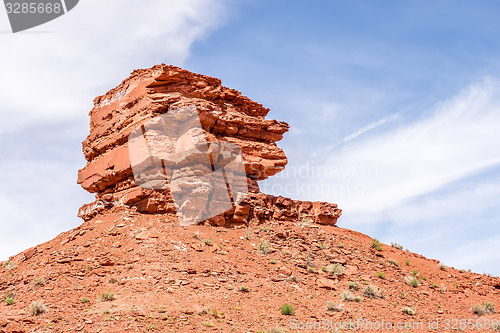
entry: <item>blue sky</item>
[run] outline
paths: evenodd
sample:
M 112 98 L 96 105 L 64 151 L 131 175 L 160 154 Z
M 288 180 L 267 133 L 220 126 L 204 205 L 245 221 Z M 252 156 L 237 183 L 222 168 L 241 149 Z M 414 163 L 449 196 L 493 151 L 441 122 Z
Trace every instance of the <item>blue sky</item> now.
M 160 1 L 146 0 L 139 3 L 110 0 L 105 3 L 87 0 L 63 17 L 31 31 L 14 35 L 10 33 L 6 14 L 0 9 L 0 114 L 3 126 L 0 130 L 0 183 L 0 257 L 5 258 L 82 223 L 75 217 L 78 206 L 93 199 L 76 184 L 76 172 L 85 164 L 80 143 L 88 133 L 88 115 L 94 97 L 114 87 L 134 69 L 147 67 L 163 62 L 221 78 L 224 85 L 234 88 L 271 109 L 269 117 L 289 122 L 291 130 L 280 144 L 290 159 L 286 171 L 260 184 L 265 192 L 306 200 L 336 201 L 344 211 L 338 225 L 366 233 L 385 242 L 398 242 L 413 251 L 440 260 L 451 266 L 500 276 L 500 204 L 500 103 L 500 23 L 498 19 L 500 2 L 483 0 L 480 4 L 467 1 L 314 1 L 222 1 L 214 0 Z M 93 10 L 98 3 L 102 11 Z

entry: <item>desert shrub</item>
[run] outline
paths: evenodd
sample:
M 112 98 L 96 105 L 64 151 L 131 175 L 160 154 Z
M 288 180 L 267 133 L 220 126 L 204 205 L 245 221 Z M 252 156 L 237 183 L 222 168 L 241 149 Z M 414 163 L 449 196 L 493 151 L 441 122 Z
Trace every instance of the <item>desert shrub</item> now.
M 382 272 L 378 272 L 377 275 L 378 278 L 385 279 L 386 275 L 386 274 Z
M 476 316 L 481 316 L 486 314 L 486 310 L 485 310 L 484 306 L 477 304 L 473 306 L 472 306 L 471 310 L 473 314 L 478 315 Z
M 9 260 L 2 264 L 2 267 L 8 270 L 11 270 L 15 268 L 16 267 L 15 263 Z
M 443 284 L 442 284 L 439 289 L 440 293 L 443 293 L 443 295 L 446 291 L 446 286 Z
M 349 284 L 348 285 L 350 290 L 355 290 L 353 291 L 359 290 L 359 284 L 360 283 L 351 281 L 347 283 Z
M 280 307 L 280 311 L 282 315 L 294 315 L 295 313 L 295 311 L 292 305 L 288 304 L 284 304 Z
M 206 245 L 212 245 L 213 244 L 213 240 L 210 238 L 209 238 L 204 241 Z
M 268 241 L 264 240 L 261 240 L 259 243 L 258 247 L 258 251 L 263 254 L 268 254 L 270 249 L 270 245 Z
M 495 309 L 494 304 L 490 302 L 486 302 L 484 305 L 486 312 L 492 314 L 496 313 Z
M 245 235 L 244 238 L 248 240 L 252 239 L 251 238 L 251 233 L 252 233 L 250 229 L 247 227 L 245 231 Z
M 32 316 L 37 316 L 45 314 L 47 311 L 47 307 L 41 303 L 36 301 L 30 305 L 30 312 Z
M 87 303 L 91 301 L 87 298 L 81 298 L 80 301 L 82 303 Z
M 484 305 L 480 305 L 478 304 L 474 305 L 471 309 L 472 312 L 478 316 L 480 316 L 488 314 L 492 314 L 496 313 L 495 309 L 494 304 L 490 302 L 486 302 Z
M 418 277 L 419 273 L 418 274 L 418 270 L 414 269 L 412 272 L 412 274 L 414 277 Z
M 382 298 L 384 297 L 383 292 L 384 294 L 383 290 L 377 290 L 374 286 L 370 285 L 369 285 L 365 287 L 363 291 L 363 295 L 368 298 Z
M 354 297 L 354 301 L 360 303 L 358 302 L 362 302 L 363 299 L 359 296 L 355 296 L 357 297 Z
M 276 264 L 278 262 L 275 260 L 270 260 L 271 265 L 272 264 Z
M 352 294 L 348 291 L 344 291 L 341 295 L 341 299 L 344 301 L 353 301 L 354 299 L 354 295 Z
M 376 239 L 372 239 L 371 248 L 373 248 L 378 251 L 381 251 L 382 249 L 382 244 Z
M 338 263 L 334 263 L 336 264 L 332 264 L 325 267 L 325 272 L 326 272 L 335 276 L 339 276 L 344 274 L 345 273 L 345 269 L 344 266 Z
M 402 312 L 409 315 L 413 315 L 415 312 L 412 308 L 406 307 L 402 309 Z
M 406 258 L 405 263 L 407 266 L 410 265 L 410 261 L 407 259 Z
M 418 285 L 419 283 L 417 278 L 415 277 L 405 276 L 404 281 L 406 284 L 415 288 L 419 286 Z
M 240 291 L 245 292 L 249 292 L 249 287 L 246 286 L 242 286 L 240 289 Z
M 8 305 L 10 305 L 14 304 L 15 301 L 14 298 L 9 297 L 5 299 L 5 303 Z
M 282 333 L 284 332 L 281 328 L 277 327 L 272 327 L 268 329 L 265 333 Z
M 99 301 L 103 302 L 107 301 L 111 301 L 115 300 L 115 296 L 113 292 L 102 292 L 100 296 Z
M 16 293 L 12 290 L 10 290 L 6 292 L 6 298 L 11 298 L 15 299 L 16 295 Z
M 394 264 L 392 265 L 398 266 L 399 264 L 397 263 L 399 262 L 393 259 L 389 259 L 389 261 L 388 259 L 389 263 Z
M 36 279 L 35 277 L 34 282 L 36 287 L 40 287 L 44 285 L 45 283 L 44 279 L 42 278 L 40 278 Z
M 403 250 L 403 246 L 397 243 L 391 242 L 391 247 L 401 250 Z
M 334 302 L 326 302 L 327 307 L 327 311 L 332 312 L 342 312 L 343 310 L 343 304 Z

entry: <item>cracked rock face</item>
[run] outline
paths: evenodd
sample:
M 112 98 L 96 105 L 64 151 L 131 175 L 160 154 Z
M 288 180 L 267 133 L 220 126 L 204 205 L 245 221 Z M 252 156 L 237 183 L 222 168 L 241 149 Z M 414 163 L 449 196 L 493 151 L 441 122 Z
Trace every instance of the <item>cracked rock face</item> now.
M 87 220 L 106 210 L 122 206 L 134 206 L 139 212 L 156 213 L 175 213 L 176 209 L 169 189 L 149 189 L 137 186 L 131 163 L 128 138 L 138 128 L 156 118 L 182 108 L 194 108 L 197 112 L 204 138 L 208 142 L 226 143 L 236 145 L 241 149 L 249 192 L 247 199 L 225 214 L 212 219 L 211 222 L 220 225 L 226 225 L 232 222 L 247 223 L 257 216 L 255 203 L 266 203 L 257 208 L 260 215 L 263 208 L 270 209 L 268 203 L 276 201 L 269 198 L 265 200 L 261 198 L 257 181 L 265 179 L 283 170 L 288 161 L 285 154 L 276 144 L 290 128 L 287 123 L 265 118 L 269 110 L 233 89 L 222 86 L 219 79 L 190 72 L 174 66 L 158 65 L 148 69 L 134 71 L 129 78 L 123 81 L 120 85 L 94 100 L 94 107 L 90 112 L 90 134 L 83 143 L 83 151 L 88 164 L 78 172 L 78 183 L 86 190 L 96 194 L 96 202 L 82 206 L 78 215 Z M 333 204 L 313 205 L 291 204 L 290 207 L 321 206 L 322 216 L 330 216 L 330 218 L 320 218 L 327 224 L 334 224 L 341 211 Z M 279 215 L 290 216 L 287 212 Z

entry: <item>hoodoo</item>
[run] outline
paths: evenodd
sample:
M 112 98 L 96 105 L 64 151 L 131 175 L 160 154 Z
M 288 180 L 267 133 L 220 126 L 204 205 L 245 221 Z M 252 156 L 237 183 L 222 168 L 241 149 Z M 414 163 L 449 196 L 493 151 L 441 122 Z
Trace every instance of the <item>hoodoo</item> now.
M 334 204 L 319 202 L 300 201 L 263 194 L 259 191 L 258 181 L 263 180 L 283 170 L 288 162 L 285 154 L 276 144 L 289 129 L 288 123 L 266 118 L 268 109 L 244 96 L 236 90 L 222 86 L 219 79 L 194 73 L 174 66 L 158 65 L 148 69 L 136 70 L 118 86 L 94 100 L 94 107 L 90 113 L 90 134 L 83 143 L 83 151 L 88 162 L 78 175 L 78 183 L 86 190 L 96 194 L 95 202 L 82 206 L 78 215 L 87 221 L 103 211 L 124 207 L 135 207 L 141 213 L 174 214 L 176 210 L 170 189 L 152 189 L 138 186 L 133 174 L 128 139 L 132 132 L 154 118 L 181 108 L 194 108 L 198 113 L 199 122 L 207 142 L 226 142 L 234 144 L 241 148 L 248 185 L 248 194 L 244 200 L 223 213 L 208 219 L 209 223 L 221 226 L 255 223 L 272 220 L 283 221 L 307 218 L 317 223 L 334 225 L 342 211 Z

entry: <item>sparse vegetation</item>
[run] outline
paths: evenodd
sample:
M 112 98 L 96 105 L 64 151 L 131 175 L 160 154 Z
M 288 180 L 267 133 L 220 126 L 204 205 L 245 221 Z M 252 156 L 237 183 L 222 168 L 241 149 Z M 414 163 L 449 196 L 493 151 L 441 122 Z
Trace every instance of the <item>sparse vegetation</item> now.
M 33 316 L 37 316 L 45 314 L 47 311 L 47 307 L 41 303 L 36 301 L 30 305 L 30 314 Z
M 486 312 L 484 306 L 477 304 L 473 306 L 472 306 L 471 310 L 473 314 L 477 315 L 478 316 L 482 316 L 486 314 Z
M 210 245 L 209 246 L 213 244 L 213 240 L 210 238 L 209 238 L 204 241 L 206 245 Z
M 249 292 L 249 287 L 246 286 L 242 286 L 240 289 L 240 291 L 245 292 Z
M 10 270 L 14 269 L 16 265 L 15 264 L 15 263 L 9 260 L 9 261 L 4 262 L 2 265 L 2 267 L 8 270 Z
M 354 296 L 354 301 L 360 303 L 358 302 L 362 302 L 363 299 L 361 298 L 363 297 L 357 296 L 355 298 Z
M 251 232 L 250 228 L 247 227 L 245 231 L 245 233 L 244 237 L 246 240 L 250 240 L 251 238 Z
M 258 251 L 263 254 L 267 255 L 268 254 L 270 250 L 270 246 L 269 242 L 265 240 L 261 240 L 259 243 L 258 247 Z
M 275 260 L 270 260 L 271 265 L 272 264 L 276 264 L 278 262 Z
M 413 315 L 415 312 L 412 308 L 406 307 L 402 309 L 402 312 L 409 315 Z
M 490 302 L 487 302 L 483 305 L 481 305 L 477 304 L 472 307 L 471 310 L 475 315 L 480 316 L 486 315 L 488 314 L 492 314 L 496 313 L 495 309 L 494 304 Z
M 81 298 L 80 301 L 82 303 L 87 303 L 91 301 L 87 298 Z
M 419 283 L 418 279 L 415 277 L 405 276 L 404 281 L 406 284 L 410 286 L 415 288 L 418 287 Z
M 281 328 L 277 327 L 272 327 L 268 329 L 265 333 L 284 333 L 284 332 Z
M 407 259 L 406 258 L 405 263 L 408 267 L 410 265 L 410 261 Z
M 35 277 L 34 282 L 35 283 L 34 286 L 36 287 L 40 287 L 44 285 L 45 283 L 44 279 L 42 278 L 40 278 L 36 279 Z
M 496 313 L 495 309 L 494 304 L 490 302 L 486 302 L 484 306 L 486 311 L 487 312 L 491 314 L 492 314 Z
M 446 291 L 446 286 L 443 284 L 442 284 L 439 289 L 440 293 L 443 293 L 443 295 Z
M 343 310 L 343 305 L 342 303 L 330 302 L 326 302 L 327 307 L 327 311 L 332 312 L 342 312 Z
M 370 285 L 369 285 L 365 287 L 363 291 L 363 295 L 368 298 L 382 298 L 384 297 L 383 293 L 384 294 L 383 290 L 377 290 L 374 286 Z
M 295 311 L 292 305 L 285 303 L 287 304 L 283 304 L 280 308 L 280 311 L 282 315 L 294 315 L 295 313 Z
M 391 247 L 401 250 L 403 250 L 403 246 L 397 243 L 391 242 Z
M 389 259 L 389 261 L 388 259 L 389 263 L 394 264 L 392 265 L 398 266 L 399 264 L 397 263 L 399 262 L 393 259 Z
M 384 272 L 378 272 L 377 275 L 378 278 L 385 279 L 386 275 Z
M 99 301 L 103 302 L 107 301 L 111 301 L 115 300 L 115 294 L 112 292 L 104 292 L 100 294 L 100 296 Z
M 344 301 L 348 301 L 349 302 L 354 300 L 354 295 L 352 294 L 348 291 L 344 291 L 341 295 L 341 299 Z
M 381 251 L 382 249 L 382 244 L 376 239 L 372 239 L 371 248 L 376 249 L 374 250 Z
M 355 291 L 359 290 L 359 283 L 357 282 L 350 281 L 348 284 L 350 290 L 354 290 Z
M 343 265 L 338 263 L 337 263 L 326 266 L 325 265 L 325 270 L 324 270 L 326 273 L 334 275 L 336 277 L 344 274 L 345 273 L 345 269 Z
M 8 305 L 10 305 L 14 304 L 15 301 L 14 298 L 8 297 L 5 299 L 5 303 Z
M 412 272 L 412 273 L 414 277 L 418 277 L 418 270 L 414 269 Z

